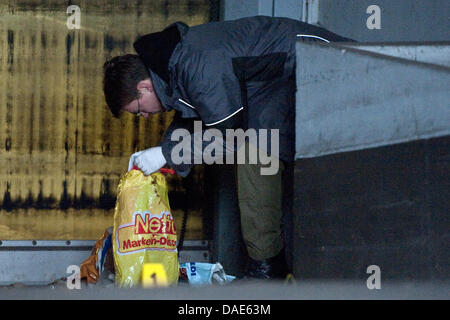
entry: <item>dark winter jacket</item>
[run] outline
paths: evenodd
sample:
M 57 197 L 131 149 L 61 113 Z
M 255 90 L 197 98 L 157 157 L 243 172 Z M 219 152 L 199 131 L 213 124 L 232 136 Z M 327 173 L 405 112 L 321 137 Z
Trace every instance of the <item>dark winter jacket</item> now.
M 183 23 L 176 23 L 159 32 L 146 35 L 138 39 L 134 44 L 136 51 L 148 68 L 156 93 L 165 109 L 169 111 L 173 109 L 177 111 L 173 122 L 167 131 L 161 144 L 164 155 L 168 163 L 182 176 L 186 176 L 192 165 L 176 165 L 170 162 L 170 151 L 177 142 L 170 141 L 170 133 L 178 127 L 189 127 L 193 119 L 201 119 L 205 128 L 211 127 L 230 128 L 279 129 L 280 143 L 280 159 L 291 162 L 294 156 L 295 86 L 295 43 L 298 38 L 319 41 L 351 41 L 324 29 L 291 19 L 258 16 L 231 21 L 216 22 L 190 27 Z

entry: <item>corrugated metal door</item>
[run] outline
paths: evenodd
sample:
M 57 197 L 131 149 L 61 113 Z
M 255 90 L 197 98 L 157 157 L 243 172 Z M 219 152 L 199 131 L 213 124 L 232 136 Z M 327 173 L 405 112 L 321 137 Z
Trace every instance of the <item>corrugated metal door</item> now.
M 128 115 L 120 120 L 114 119 L 105 105 L 102 87 L 102 65 L 107 58 L 124 53 L 135 53 L 132 44 L 137 36 L 157 31 L 176 21 L 183 21 L 190 25 L 209 22 L 214 1 L 148 1 L 79 1 L 81 29 L 69 29 L 65 23 L 72 14 L 66 11 L 72 1 L 33 1 L 0 1 L 0 235 L 0 239 L 97 239 L 111 224 L 117 184 L 121 175 L 126 171 L 130 154 L 138 150 L 157 145 L 165 129 L 171 121 L 172 114 L 157 115 L 145 120 Z M 201 203 L 189 201 L 191 213 L 186 238 L 202 238 Z M 185 208 L 186 184 L 178 178 L 170 178 L 175 209 Z M 202 172 L 198 167 L 190 179 L 200 180 Z M 197 199 L 201 198 L 201 190 L 190 190 L 191 194 L 197 194 Z M 201 188 L 201 183 L 192 183 L 190 187 Z M 179 217 L 181 210 L 174 210 Z M 181 224 L 181 216 L 176 222 Z

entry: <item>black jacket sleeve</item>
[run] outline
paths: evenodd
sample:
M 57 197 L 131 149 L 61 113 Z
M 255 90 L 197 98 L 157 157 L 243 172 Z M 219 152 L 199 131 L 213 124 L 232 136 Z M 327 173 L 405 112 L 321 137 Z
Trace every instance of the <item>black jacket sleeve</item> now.
M 167 162 L 168 166 L 175 170 L 177 174 L 183 177 L 187 176 L 193 166 L 193 162 L 176 164 L 172 160 L 172 151 L 175 146 L 179 143 L 179 140 L 172 140 L 171 137 L 175 130 L 180 129 L 186 129 L 186 135 L 192 135 L 194 128 L 193 123 L 193 119 L 185 119 L 181 118 L 180 114 L 177 112 L 174 117 L 172 122 L 164 134 L 161 143 L 162 152 Z
M 226 135 L 226 129 L 236 129 L 242 127 L 242 115 L 239 113 L 232 117 L 214 126 L 207 126 L 209 127 L 202 126 L 201 136 L 195 136 L 194 127 L 194 121 L 202 121 L 198 118 L 191 118 L 187 119 L 181 118 L 181 115 L 177 111 L 171 124 L 166 131 L 161 142 L 162 152 L 167 162 L 168 166 L 175 170 L 177 174 L 183 177 L 187 176 L 195 163 L 194 158 L 201 159 L 204 150 L 212 141 L 203 141 L 203 137 L 205 130 L 212 129 L 218 129 L 224 138 Z M 173 157 L 174 147 L 178 145 L 183 139 L 187 139 L 190 143 L 190 147 L 183 149 L 191 154 L 188 155 L 189 162 L 175 163 Z M 201 150 L 202 154 L 194 155 L 194 143 L 195 139 L 201 139 Z M 178 129 L 183 129 L 179 132 L 184 135 L 175 134 L 173 132 Z M 225 146 L 223 146 L 222 152 L 225 152 Z

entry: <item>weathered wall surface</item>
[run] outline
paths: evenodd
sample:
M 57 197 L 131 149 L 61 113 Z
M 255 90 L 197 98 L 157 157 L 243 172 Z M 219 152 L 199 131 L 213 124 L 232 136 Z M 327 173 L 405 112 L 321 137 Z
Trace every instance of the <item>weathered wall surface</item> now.
M 362 42 L 434 41 L 448 41 L 450 22 L 448 18 L 450 4 L 449 0 L 355 0 L 223 0 L 223 20 L 229 20 L 256 15 L 264 15 L 280 17 L 287 17 L 318 25 L 346 37 Z M 374 4 L 379 11 L 375 14 L 379 23 L 379 28 L 368 28 L 367 23 L 372 24 L 375 11 Z
M 114 119 L 105 105 L 102 87 L 102 67 L 105 60 L 116 55 L 134 52 L 132 44 L 139 35 L 158 31 L 177 20 L 192 25 L 209 22 L 211 13 L 211 2 L 206 0 L 173 2 L 157 0 L 147 1 L 42 1 L 2 1 L 0 3 L 0 239 L 96 239 L 111 224 L 117 184 L 120 177 L 127 169 L 129 157 L 135 151 L 157 145 L 165 129 L 171 121 L 172 114 L 157 115 L 146 120 L 127 115 L 120 119 Z M 186 183 L 177 178 L 170 178 L 174 209 L 185 207 Z M 201 238 L 201 211 L 192 198 L 189 205 L 192 212 L 187 237 Z M 68 5 L 78 5 L 81 10 L 81 29 L 69 30 L 65 23 L 71 14 L 67 13 Z M 201 170 L 197 170 L 190 179 L 199 181 Z M 190 182 L 195 187 L 200 188 L 202 184 Z
M 450 190 L 448 182 L 449 170 L 450 113 L 449 100 L 450 69 L 443 53 L 449 50 L 447 44 L 372 44 L 352 44 L 350 48 L 343 44 L 299 43 L 297 49 L 296 163 L 294 173 L 294 237 L 293 248 L 294 274 L 301 278 L 355 279 L 364 284 L 368 277 L 367 267 L 379 266 L 384 280 L 422 281 L 448 278 L 449 268 L 448 240 L 450 236 L 448 219 Z

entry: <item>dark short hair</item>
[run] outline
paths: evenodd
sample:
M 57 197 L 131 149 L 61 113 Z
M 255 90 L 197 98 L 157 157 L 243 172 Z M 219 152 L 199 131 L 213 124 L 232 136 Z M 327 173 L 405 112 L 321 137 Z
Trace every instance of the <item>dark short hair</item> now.
M 147 69 L 138 55 L 130 54 L 119 56 L 117 56 L 105 62 L 103 67 L 104 71 L 103 87 L 106 103 L 114 116 L 119 117 L 121 113 L 121 109 L 130 102 L 137 98 L 138 94 L 137 85 L 140 81 L 150 78 L 149 73 Z

